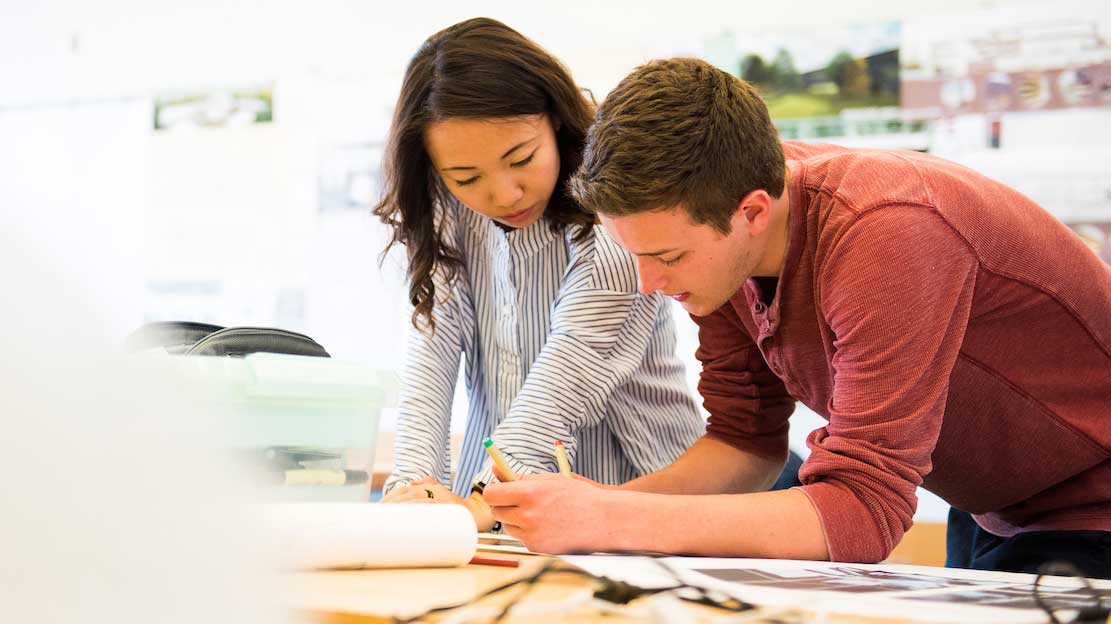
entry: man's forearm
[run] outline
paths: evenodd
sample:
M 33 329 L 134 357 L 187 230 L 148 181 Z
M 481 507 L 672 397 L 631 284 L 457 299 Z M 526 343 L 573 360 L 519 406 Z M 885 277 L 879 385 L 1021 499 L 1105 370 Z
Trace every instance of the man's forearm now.
M 686 496 L 651 494 L 636 492 L 611 492 L 610 513 L 622 523 L 617 544 L 601 545 L 603 549 L 644 550 L 704 556 L 828 560 L 829 554 L 821 519 L 809 499 L 801 490 L 710 496 Z
M 673 463 L 661 470 L 626 483 L 619 489 L 664 494 L 713 494 L 755 492 L 766 490 L 773 484 L 781 471 L 784 461 L 768 460 L 740 450 L 716 439 L 704 436 Z

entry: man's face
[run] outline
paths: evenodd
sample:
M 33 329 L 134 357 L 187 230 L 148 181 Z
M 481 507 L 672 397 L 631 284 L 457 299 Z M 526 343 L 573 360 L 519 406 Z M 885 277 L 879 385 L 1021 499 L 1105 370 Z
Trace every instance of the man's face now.
M 728 301 L 754 272 L 765 254 L 766 245 L 765 226 L 754 232 L 752 220 L 746 217 L 743 208 L 735 211 L 730 234 L 723 234 L 712 226 L 694 223 L 682 207 L 665 209 L 615 217 L 599 215 L 603 226 L 611 237 L 636 257 L 639 275 L 639 289 L 646 294 L 659 291 L 679 301 L 687 312 L 696 316 L 706 316 Z

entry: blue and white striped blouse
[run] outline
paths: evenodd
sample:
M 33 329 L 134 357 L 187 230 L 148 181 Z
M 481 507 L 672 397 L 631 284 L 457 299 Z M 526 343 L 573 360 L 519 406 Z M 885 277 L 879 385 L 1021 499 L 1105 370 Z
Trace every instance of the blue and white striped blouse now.
M 431 474 L 444 484 L 450 477 L 449 433 L 451 406 L 461 353 L 465 354 L 469 412 L 452 490 L 465 498 L 476 475 L 488 482 L 492 478 L 482 441 L 490 436 L 505 453 L 514 469 L 522 473 L 556 470 L 553 441 L 562 440 L 574 471 L 606 484 L 621 483 L 667 466 L 704 433 L 704 422 L 687 390 L 682 362 L 677 358 L 670 305 L 660 294 L 638 295 L 635 261 L 598 227 L 582 243 L 573 241 L 578 225 L 555 233 L 543 219 L 525 229 L 505 232 L 495 222 L 453 202 L 441 212 L 446 241 L 461 253 L 464 265 L 451 287 L 437 282 L 434 332 L 411 330 L 402 383 L 395 447 L 395 466 L 385 490 Z

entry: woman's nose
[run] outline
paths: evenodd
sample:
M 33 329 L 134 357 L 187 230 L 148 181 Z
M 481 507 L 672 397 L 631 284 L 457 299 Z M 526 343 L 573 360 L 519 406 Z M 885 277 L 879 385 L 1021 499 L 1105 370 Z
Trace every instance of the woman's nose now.
M 493 187 L 491 200 L 496 206 L 504 208 L 514 208 L 524 194 L 523 186 L 512 176 L 506 176 L 496 181 Z

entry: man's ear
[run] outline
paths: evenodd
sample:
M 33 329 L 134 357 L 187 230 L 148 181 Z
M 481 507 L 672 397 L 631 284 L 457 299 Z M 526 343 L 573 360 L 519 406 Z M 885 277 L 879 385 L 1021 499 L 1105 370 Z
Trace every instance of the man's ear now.
M 752 235 L 757 235 L 765 231 L 771 225 L 771 214 L 772 200 L 769 194 L 763 189 L 758 189 L 751 192 L 741 199 L 733 218 L 734 226 L 742 226 Z

